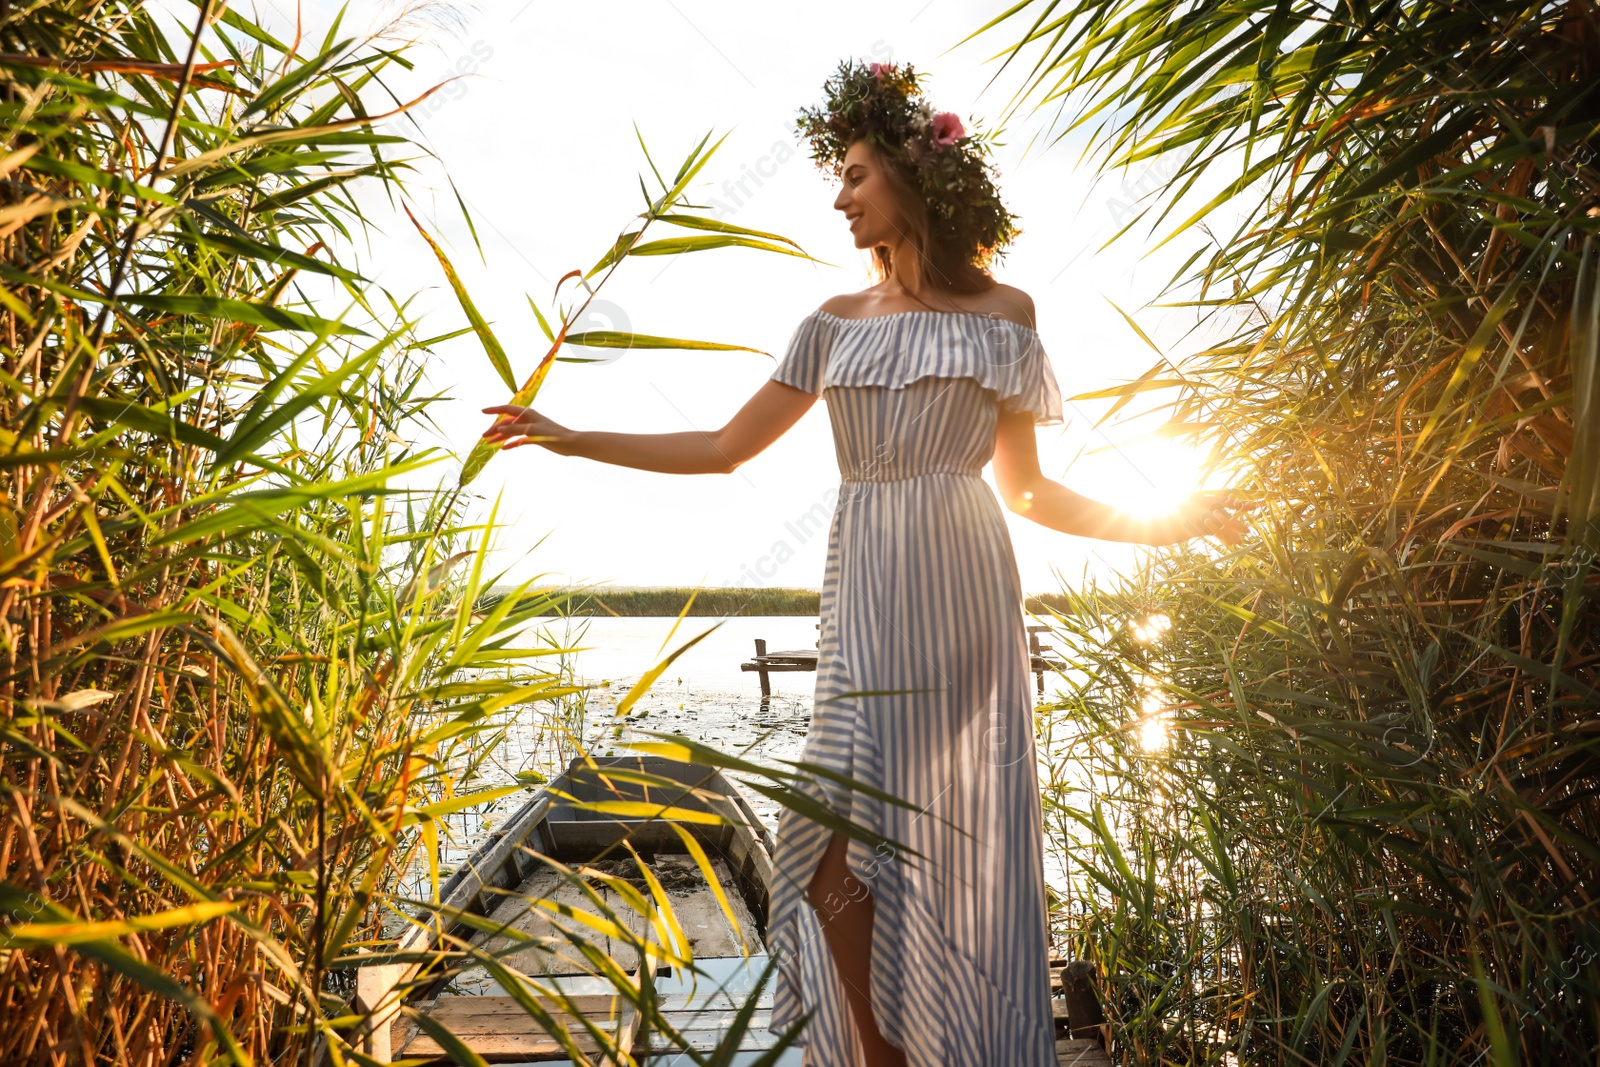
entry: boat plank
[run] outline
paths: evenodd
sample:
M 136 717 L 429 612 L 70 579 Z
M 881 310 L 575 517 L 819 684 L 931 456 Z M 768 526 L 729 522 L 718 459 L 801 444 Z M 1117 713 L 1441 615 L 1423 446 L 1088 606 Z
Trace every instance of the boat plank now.
M 653 941 L 649 917 L 639 913 L 621 894 L 607 888 L 601 892 L 608 906 L 615 912 L 618 923 L 647 944 Z M 634 947 L 621 939 L 610 938 L 612 956 L 625 971 L 633 974 L 639 967 L 639 953 Z
M 703 885 L 690 893 L 669 895 L 674 913 L 688 940 L 690 951 L 697 957 L 727 957 L 744 955 L 739 933 L 730 922 L 708 885 Z M 720 884 L 751 952 L 759 952 L 762 947 L 752 918 L 725 863 L 718 859 L 712 861 L 712 869 Z
M 603 855 L 625 854 L 618 844 L 625 840 L 643 852 L 670 852 L 682 848 L 681 841 L 671 826 L 662 820 L 632 820 L 595 817 L 584 819 L 549 821 L 545 825 L 552 843 L 551 851 L 570 864 L 580 865 Z
M 659 995 L 658 1002 L 661 1012 L 666 1016 L 703 1014 L 709 1017 L 725 1014 L 729 1019 L 742 1008 L 748 996 L 748 991 L 717 992 L 709 997 L 702 993 L 692 998 L 687 994 L 678 993 Z M 773 999 L 770 988 L 763 991 L 757 1002 L 758 1010 L 770 1008 Z
M 449 997 L 417 1006 L 441 1022 L 489 1062 L 513 1060 L 535 1061 L 564 1058 L 566 1054 L 511 997 Z M 669 1008 L 664 1011 L 667 1020 L 691 1048 L 701 1052 L 711 1052 L 723 1040 L 736 1013 L 726 1008 L 716 1010 Z M 623 1035 L 630 1037 L 637 1030 L 626 1002 L 615 996 L 573 997 L 580 1011 L 614 1035 L 620 1021 L 624 1026 Z M 1062 1038 L 1055 1043 L 1060 1067 L 1112 1067 L 1099 1040 Z M 445 1052 L 410 1020 L 397 1020 L 394 1045 L 405 1058 L 443 1059 Z M 770 1005 L 756 1011 L 740 1045 L 741 1050 L 759 1050 L 773 1047 L 777 1037 L 766 1027 L 770 1019 Z M 598 1045 L 582 1027 L 574 1026 L 557 1001 L 541 1000 L 557 1019 L 567 1024 L 577 1044 L 587 1055 L 598 1055 Z M 648 1041 L 651 1052 L 670 1051 L 679 1046 L 657 1030 L 650 1032 Z
M 599 917 L 600 913 L 581 888 L 563 879 L 548 867 L 536 870 L 516 892 L 500 896 L 490 911 L 490 919 L 531 938 L 554 937 L 563 939 L 554 949 L 532 944 L 517 948 L 517 937 L 480 932 L 472 938 L 476 947 L 499 955 L 510 966 L 530 975 L 571 975 L 593 973 L 575 946 L 567 944 L 561 931 L 565 929 L 612 956 L 628 972 L 638 969 L 638 953 L 623 939 L 609 937 L 575 919 L 529 903 L 539 898 Z M 696 957 L 727 957 L 743 955 L 737 931 L 702 879 L 685 891 L 673 878 L 681 879 L 685 861 L 674 859 L 669 873 L 652 864 L 669 884 L 668 898 Z M 751 951 L 759 953 L 762 947 L 756 924 L 727 863 L 715 857 L 711 868 L 721 883 L 731 911 Z M 649 917 L 639 914 L 621 894 L 603 886 L 597 891 L 616 915 L 616 921 L 647 942 L 655 941 Z M 468 992 L 486 989 L 490 982 L 481 967 L 468 967 L 456 981 L 458 991 Z
M 497 954 L 508 965 L 528 974 L 568 975 L 590 973 L 591 969 L 577 948 L 568 941 L 564 931 L 609 953 L 612 947 L 611 939 L 574 918 L 554 913 L 531 902 L 539 899 L 594 915 L 599 914 L 581 887 L 565 880 L 553 869 L 543 868 L 533 873 L 516 892 L 502 896 L 489 915 L 491 920 L 532 938 L 555 937 L 559 942 L 553 949 L 538 945 L 516 946 L 519 939 L 511 936 L 480 933 L 472 940 L 485 951 Z
M 680 992 L 664 994 L 660 999 L 660 1013 L 669 1025 L 681 1034 L 691 1048 L 703 1052 L 710 1052 L 721 1042 L 751 993 L 741 989 L 721 989 L 713 985 L 703 985 L 696 993 Z M 756 1007 L 739 1048 L 746 1051 L 772 1048 L 775 1038 L 767 1029 L 773 1002 L 770 986 L 757 998 Z M 668 1051 L 678 1047 L 659 1030 L 652 1030 L 648 1041 L 651 1051 Z
M 679 1033 L 691 1049 L 702 1053 L 712 1053 L 725 1038 L 727 1031 L 726 1027 L 721 1028 L 687 1029 L 679 1028 Z M 777 1037 L 766 1029 L 766 1017 L 757 1016 L 741 1039 L 738 1047 L 740 1051 L 758 1051 L 772 1048 L 776 1043 Z M 680 1046 L 657 1032 L 652 1032 L 649 1052 L 660 1053 L 678 1050 Z
M 436 1020 L 488 1062 L 521 1062 L 563 1059 L 569 1055 L 512 997 L 486 996 L 478 997 L 445 997 L 415 1006 Z M 572 997 L 578 1011 L 627 1049 L 634 1045 L 637 1019 L 633 1007 L 622 997 L 601 995 Z M 404 1059 L 449 1060 L 446 1051 L 410 1019 L 398 1020 L 390 1042 Z M 539 998 L 540 1002 L 571 1035 L 575 1046 L 591 1059 L 602 1055 L 600 1042 L 569 1014 L 559 1000 Z
M 1060 1067 L 1112 1067 L 1112 1063 L 1099 1040 L 1084 1038 L 1058 1038 L 1056 1043 L 1057 1057 Z

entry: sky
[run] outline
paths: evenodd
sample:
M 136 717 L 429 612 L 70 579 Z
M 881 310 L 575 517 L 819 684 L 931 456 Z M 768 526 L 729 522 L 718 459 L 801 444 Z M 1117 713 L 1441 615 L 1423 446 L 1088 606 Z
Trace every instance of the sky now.
M 425 147 L 405 183 L 412 208 L 446 249 L 523 379 L 547 348 L 526 301 L 550 311 L 557 278 L 592 265 L 643 207 L 640 174 L 658 195 L 638 138 L 668 175 L 707 133 L 726 139 L 690 189 L 706 215 L 789 236 L 823 264 L 741 248 L 625 261 L 579 328 L 610 328 L 752 346 L 766 353 L 628 352 L 604 364 L 556 363 L 534 407 L 569 428 L 646 433 L 717 429 L 767 380 L 799 321 L 830 296 L 869 286 L 867 253 L 856 250 L 833 200 L 838 189 L 811 161 L 792 128 L 798 107 L 819 103 L 822 83 L 844 57 L 914 65 L 935 108 L 959 113 L 970 129 L 994 129 L 1022 78 L 992 58 L 1024 30 L 1020 21 L 957 44 L 1007 5 L 938 0 L 745 4 L 707 0 L 622 0 L 593 5 L 514 0 L 508 3 L 422 8 L 411 21 L 413 71 L 394 71 L 388 85 L 404 99 L 455 78 L 392 127 Z M 497 509 L 496 567 L 517 582 L 820 587 L 826 550 L 826 521 L 840 482 L 824 402 L 820 401 L 787 435 L 731 474 L 682 476 L 636 471 L 526 446 L 497 456 L 475 483 L 478 516 Z M 1134 202 L 1166 181 L 1168 163 L 1112 171 L 1085 151 L 1081 132 L 1050 143 L 1054 108 L 1012 116 L 995 157 L 1003 197 L 1023 228 L 995 275 L 1034 297 L 1041 339 L 1067 398 L 1136 378 L 1158 358 L 1122 316 L 1125 310 L 1165 354 L 1193 349 L 1193 313 L 1150 306 L 1198 236 L 1157 249 L 1145 226 L 1102 248 L 1131 215 Z M 1083 494 L 1127 505 L 1192 486 L 1190 459 L 1149 435 L 1159 418 L 1119 416 L 1097 429 L 1106 401 L 1068 400 L 1066 425 L 1037 429 L 1043 472 Z M 373 187 L 365 203 L 378 225 L 349 251 L 362 273 L 425 315 L 425 336 L 466 325 L 430 252 L 399 210 Z M 1006 513 L 1024 590 L 1038 594 L 1131 567 L 1141 549 L 1062 534 Z M 429 385 L 451 399 L 434 409 L 442 444 L 464 455 L 489 421 L 480 408 L 507 400 L 507 391 L 470 335 L 439 345 Z M 367 33 L 395 19 L 399 5 L 358 0 L 344 14 L 343 32 Z M 303 9 L 307 41 L 319 41 L 337 7 L 312 0 Z M 264 22 L 289 35 L 295 14 L 288 0 L 257 0 Z M 441 463 L 425 477 L 454 481 L 455 466 Z M 458 195 L 477 228 L 481 257 L 463 217 Z

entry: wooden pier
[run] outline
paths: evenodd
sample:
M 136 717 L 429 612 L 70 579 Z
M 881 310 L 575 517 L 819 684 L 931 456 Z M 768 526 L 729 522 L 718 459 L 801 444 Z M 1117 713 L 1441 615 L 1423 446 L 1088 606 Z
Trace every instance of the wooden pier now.
M 1110 1042 L 1110 1027 L 1105 1017 L 1097 990 L 1100 983 L 1098 968 L 1090 962 L 1054 959 L 1050 961 L 1051 977 L 1052 1010 L 1055 1022 L 1057 1058 L 1061 1067 L 1112 1067 L 1108 1052 Z
M 740 665 L 743 672 L 758 672 L 762 699 L 765 703 L 771 696 L 770 673 L 816 671 L 819 653 L 817 648 L 768 652 L 766 640 L 757 638 L 754 642 L 756 656 Z M 1051 630 L 1047 624 L 1031 624 L 1026 627 L 1029 634 L 1030 669 L 1036 675 L 1038 696 L 1044 697 L 1044 673 L 1049 670 L 1064 670 L 1067 665 L 1063 661 L 1046 656 L 1054 649 L 1041 643 L 1039 634 Z
M 571 1062 L 562 1047 L 510 996 L 445 997 L 418 1003 L 417 1007 L 444 1025 L 488 1063 Z M 1053 961 L 1051 987 L 1057 1061 L 1061 1067 L 1112 1067 L 1105 1045 L 1108 1030 L 1092 983 L 1096 975 L 1089 964 Z M 742 1002 L 742 994 L 719 990 L 697 997 L 681 993 L 662 996 L 662 1011 L 698 1052 L 705 1055 L 714 1051 Z M 630 1004 L 615 994 L 573 996 L 573 1006 L 608 1031 L 619 1024 L 628 1036 L 640 1033 L 639 1021 Z M 394 1024 L 392 1044 L 405 1058 L 445 1065 L 453 1062 L 447 1051 L 421 1031 L 414 1021 L 402 1018 Z M 772 994 L 769 987 L 758 1000 L 756 1025 L 740 1044 L 741 1054 L 754 1055 L 773 1047 L 776 1036 L 762 1028 L 771 1010 Z M 560 1022 L 570 1027 L 580 1048 L 597 1060 L 604 1057 L 598 1043 L 567 1011 L 567 1004 L 542 999 L 543 1006 Z M 634 1053 L 659 1067 L 663 1062 L 688 1062 L 670 1043 L 631 1037 Z M 779 1067 L 793 1067 L 801 1062 L 801 1050 L 793 1047 L 779 1062 Z
M 754 642 L 755 654 L 754 658 L 741 664 L 741 671 L 758 671 L 762 700 L 767 700 L 771 694 L 770 674 L 780 672 L 807 671 L 814 672 L 817 668 L 819 652 L 817 648 L 769 652 L 765 639 L 756 638 Z

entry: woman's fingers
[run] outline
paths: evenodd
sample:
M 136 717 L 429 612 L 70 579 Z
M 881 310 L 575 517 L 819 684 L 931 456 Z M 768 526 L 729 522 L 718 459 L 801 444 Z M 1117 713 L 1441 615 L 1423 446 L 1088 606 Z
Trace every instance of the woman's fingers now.
M 481 410 L 485 413 L 497 416 L 496 420 L 483 436 L 502 435 L 509 429 L 526 421 L 527 417 L 535 413 L 531 409 L 516 405 L 507 404 L 488 407 Z
M 1240 491 L 1226 489 L 1222 490 L 1206 490 L 1195 493 L 1190 502 L 1192 520 L 1203 536 L 1214 536 L 1231 545 L 1239 544 L 1248 533 L 1248 528 L 1242 519 L 1245 514 L 1262 506 L 1263 500 L 1250 498 Z
M 1215 537 L 1229 545 L 1241 544 L 1249 529 L 1242 520 L 1243 514 L 1260 506 L 1260 501 L 1249 501 L 1233 490 L 1197 492 L 1190 502 L 1192 521 L 1200 536 Z
M 1227 490 L 1222 499 L 1222 504 L 1231 511 L 1240 513 L 1252 511 L 1263 506 L 1265 501 L 1259 498 L 1255 498 L 1235 490 Z
M 497 416 L 495 422 L 482 434 L 482 438 L 497 442 L 501 450 L 519 447 L 530 444 L 542 444 L 559 439 L 551 432 L 560 428 L 533 409 L 515 404 L 501 404 L 480 409 L 485 413 Z
M 513 435 L 527 433 L 537 416 L 534 410 L 515 405 L 498 405 L 483 409 L 484 413 L 498 415 L 497 419 L 483 434 L 483 438 L 502 438 Z
M 1240 519 L 1237 514 L 1233 514 L 1223 511 L 1213 520 L 1215 528 L 1215 535 L 1227 544 L 1232 545 L 1241 544 L 1249 529 Z

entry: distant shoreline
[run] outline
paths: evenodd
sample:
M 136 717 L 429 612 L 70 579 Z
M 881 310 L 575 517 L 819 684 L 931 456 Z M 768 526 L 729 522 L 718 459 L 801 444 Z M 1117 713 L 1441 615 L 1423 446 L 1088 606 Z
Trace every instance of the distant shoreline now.
M 696 594 L 688 614 L 693 617 L 748 616 L 817 616 L 820 612 L 820 590 L 787 587 L 745 588 L 634 587 L 618 587 L 598 589 L 561 588 L 541 590 L 541 594 L 554 598 L 567 597 L 558 607 L 541 613 L 548 616 L 567 615 L 585 616 L 604 615 L 640 617 L 676 617 L 681 613 L 691 594 Z M 1059 593 L 1027 596 L 1024 610 L 1037 613 L 1051 610 L 1066 613 L 1066 598 Z M 492 603 L 510 589 L 505 587 L 494 587 L 484 598 Z

